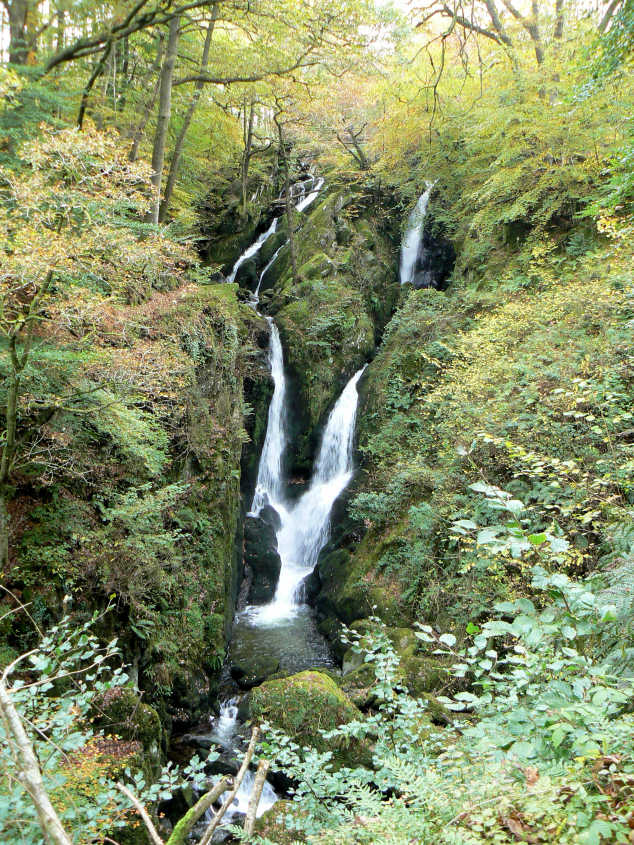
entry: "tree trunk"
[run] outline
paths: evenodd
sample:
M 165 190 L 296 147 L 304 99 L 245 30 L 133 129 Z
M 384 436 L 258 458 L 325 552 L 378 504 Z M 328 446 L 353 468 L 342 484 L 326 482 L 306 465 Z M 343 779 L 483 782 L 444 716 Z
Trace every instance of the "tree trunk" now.
M 554 35 L 554 40 L 561 40 L 563 36 L 564 22 L 564 0 L 556 0 L 555 22 Z
M 282 157 L 285 178 L 284 182 L 285 186 L 284 192 L 285 196 L 285 207 L 287 222 L 291 264 L 293 279 L 295 284 L 299 282 L 297 266 L 293 227 L 293 207 L 290 192 L 290 179 L 288 161 L 283 134 L 283 129 L 281 123 L 275 118 L 278 130 L 280 153 Z
M 148 121 L 157 99 L 160 83 L 160 69 L 162 61 L 164 42 L 164 35 L 160 32 L 157 47 L 157 53 L 150 72 L 150 76 L 156 73 L 157 77 L 154 84 L 151 96 L 147 101 L 140 121 L 132 134 L 133 142 L 128 157 L 128 161 L 133 162 L 137 160 L 140 143 Z
M 21 65 L 26 64 L 28 56 L 27 33 L 27 24 L 29 9 L 29 0 L 10 0 L 8 6 L 9 28 L 10 32 L 9 53 L 9 61 L 14 64 Z
M 11 695 L 5 684 L 4 678 L 0 678 L 0 713 L 12 748 L 18 771 L 17 778 L 24 786 L 36 809 L 38 820 L 46 841 L 56 845 L 72 845 L 71 839 L 66 833 L 45 789 L 37 759 L 31 742 L 24 728 L 22 720 L 11 699 Z
M 192 119 L 197 107 L 204 85 L 204 81 L 197 81 L 175 145 L 171 160 L 163 198 L 159 211 L 159 220 L 161 223 L 165 219 L 176 181 L 185 140 Z M 208 61 L 213 32 L 217 16 L 217 3 L 212 6 L 212 16 L 207 28 L 201 63 L 201 76 L 207 72 Z
M 101 59 L 97 63 L 83 90 L 77 120 L 77 125 L 80 130 L 83 126 L 83 122 L 88 103 L 90 93 L 96 81 L 102 73 L 112 50 L 113 42 L 109 41 L 105 46 Z
M 243 126 L 243 140 L 244 146 L 241 170 L 242 206 L 242 216 L 246 218 L 247 208 L 248 175 L 251 156 L 253 137 L 254 105 L 253 98 L 251 98 L 247 115 L 246 102 Z
M 147 214 L 147 220 L 157 225 L 159 217 L 160 198 L 167 134 L 171 111 L 171 101 L 173 74 L 176 58 L 180 24 L 180 16 L 175 16 L 170 22 L 166 54 L 161 73 L 159 96 L 159 111 L 153 149 L 152 162 L 152 183 L 155 189 L 151 211 Z

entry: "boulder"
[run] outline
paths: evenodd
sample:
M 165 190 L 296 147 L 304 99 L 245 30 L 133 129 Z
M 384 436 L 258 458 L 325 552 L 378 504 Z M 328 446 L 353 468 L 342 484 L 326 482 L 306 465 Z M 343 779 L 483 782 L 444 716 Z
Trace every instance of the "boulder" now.
M 280 667 L 279 660 L 271 656 L 252 654 L 243 654 L 232 658 L 230 669 L 231 675 L 241 689 L 247 691 L 263 683 L 265 680 L 278 672 Z
M 275 530 L 271 522 L 270 510 L 274 512 L 272 508 L 266 508 L 267 513 L 265 518 L 249 516 L 245 518 L 244 535 L 244 561 L 251 573 L 251 581 L 247 601 L 251 604 L 265 604 L 273 599 L 278 582 L 281 565 L 281 560 L 277 550 L 277 543 Z
M 407 628 L 384 628 L 384 632 L 389 638 L 399 658 L 399 674 L 402 683 L 414 697 L 430 700 L 431 694 L 446 693 L 452 684 L 448 669 L 454 661 L 451 656 L 433 655 L 428 653 L 424 643 L 416 637 L 414 630 Z M 373 703 L 372 687 L 375 680 L 374 669 L 372 665 L 365 662 L 365 655 L 348 648 L 343 657 L 341 686 L 355 704 L 362 708 L 369 706 Z M 368 620 L 362 620 L 354 623 L 351 627 L 361 633 L 369 632 L 376 626 Z
M 308 670 L 298 674 L 266 682 L 250 692 L 248 699 L 249 717 L 256 722 L 265 721 L 285 732 L 288 736 L 300 745 L 309 745 L 320 751 L 332 751 L 335 766 L 368 764 L 372 761 L 368 743 L 357 739 L 325 740 L 320 731 L 328 731 L 345 723 L 363 719 L 362 714 L 332 677 L 320 671 Z
M 310 605 L 314 605 L 316 599 L 319 593 L 321 585 L 317 571 L 314 570 L 303 578 L 298 587 L 297 592 L 298 599 Z
M 259 277 L 259 273 L 257 261 L 253 257 L 243 262 L 238 269 L 236 274 L 235 281 L 243 288 L 248 288 L 252 290 L 256 288 Z

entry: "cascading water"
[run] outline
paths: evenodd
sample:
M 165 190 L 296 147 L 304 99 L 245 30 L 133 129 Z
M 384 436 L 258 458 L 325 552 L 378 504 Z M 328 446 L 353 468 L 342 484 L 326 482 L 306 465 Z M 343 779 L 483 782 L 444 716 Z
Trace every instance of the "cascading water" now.
M 277 249 L 269 261 L 259 275 L 258 283 L 255 290 L 252 295 L 251 299 L 251 303 L 257 310 L 257 306 L 259 303 L 259 296 L 262 282 L 266 274 L 275 262 L 281 251 L 288 243 L 288 239 Z
M 265 504 L 273 504 L 282 500 L 282 460 L 285 447 L 285 409 L 286 383 L 283 362 L 283 352 L 278 330 L 271 317 L 266 317 L 270 330 L 269 359 L 274 386 L 274 391 L 269 407 L 266 435 L 260 459 L 255 493 L 251 508 L 251 515 L 258 515 Z
M 279 218 L 274 218 L 267 230 L 260 235 L 257 239 L 237 260 L 234 265 L 230 274 L 227 278 L 227 282 L 231 283 L 235 281 L 236 275 L 238 270 L 242 264 L 258 252 L 271 235 L 276 232 Z
M 296 210 L 299 212 L 303 211 L 311 205 L 317 198 L 324 183 L 324 179 L 320 177 L 314 187 L 308 195 L 304 196 L 296 206 Z
M 351 480 L 353 465 L 353 446 L 358 398 L 357 385 L 365 366 L 352 377 L 342 392 L 331 413 L 324 431 L 312 478 L 308 488 L 294 505 L 288 505 L 280 498 L 278 486 L 274 494 L 272 487 L 266 489 L 270 503 L 280 515 L 281 525 L 277 533 L 278 550 L 282 565 L 275 597 L 270 604 L 249 611 L 254 621 L 269 624 L 281 621 L 293 615 L 302 603 L 296 593 L 302 579 L 313 570 L 320 552 L 328 538 L 330 514 L 335 501 Z M 261 466 L 265 457 L 263 449 Z
M 269 360 L 274 388 L 268 411 L 267 430 L 260 458 L 256 487 L 249 516 L 257 516 L 267 503 L 277 511 L 281 521 L 277 534 L 278 549 L 282 564 L 277 590 L 273 602 L 264 606 L 247 608 L 235 618 L 233 644 L 247 641 L 248 647 L 276 657 L 283 667 L 295 672 L 310 667 L 334 665 L 324 638 L 318 633 L 312 611 L 296 596 L 301 579 L 313 570 L 320 552 L 328 538 L 330 515 L 334 502 L 350 481 L 353 467 L 353 446 L 358 398 L 357 385 L 365 367 L 358 371 L 347 384 L 329 416 L 309 486 L 294 505 L 286 500 L 283 460 L 287 442 L 286 424 L 287 394 L 282 345 L 277 327 L 271 317 L 265 316 L 270 327 Z M 238 729 L 238 700 L 230 697 L 222 704 L 211 735 L 216 743 L 227 749 L 236 745 Z M 254 775 L 249 770 L 226 816 L 228 822 L 246 811 L 253 786 Z M 276 232 L 279 218 L 275 218 L 269 227 L 237 260 L 227 281 L 234 281 L 239 267 L 259 251 L 268 238 Z M 299 187 L 300 198 L 295 207 L 299 213 L 305 210 L 317 199 L 325 180 L 310 175 L 310 193 L 303 182 Z M 257 310 L 262 281 L 288 241 L 275 252 L 260 274 L 250 304 Z M 264 786 L 257 812 L 258 817 L 276 802 L 278 796 L 267 781 Z
M 400 266 L 400 283 L 405 284 L 413 282 L 422 237 L 427 208 L 432 190 L 435 183 L 427 181 L 425 192 L 420 196 L 408 219 L 407 225 L 401 247 Z

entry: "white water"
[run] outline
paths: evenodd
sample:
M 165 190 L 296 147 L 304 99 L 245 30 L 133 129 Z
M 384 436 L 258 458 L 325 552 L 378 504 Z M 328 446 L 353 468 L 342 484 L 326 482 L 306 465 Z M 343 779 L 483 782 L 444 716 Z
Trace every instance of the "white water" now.
M 257 238 L 236 261 L 226 281 L 230 284 L 234 282 L 240 266 L 259 251 L 270 236 L 276 232 L 280 217 L 273 219 L 268 229 Z M 305 182 L 299 182 L 300 192 L 300 199 L 295 207 L 298 212 L 302 212 L 316 200 L 326 180 L 319 178 L 315 184 L 315 177 L 310 175 L 311 183 L 314 187 L 307 196 Z M 264 275 L 276 258 L 282 247 L 280 247 L 266 266 L 260 275 L 258 285 L 255 294 L 255 303 L 257 304 L 260 286 Z
M 407 225 L 401 247 L 400 266 L 400 284 L 411 283 L 414 277 L 416 264 L 418 256 L 429 199 L 435 183 L 426 181 L 426 190 L 419 198 L 408 219 Z
M 236 261 L 230 274 L 227 278 L 227 282 L 231 283 L 234 282 L 238 270 L 242 264 L 258 252 L 269 237 L 276 232 L 279 218 L 274 218 L 268 229 L 260 235 L 257 239 Z
M 222 748 L 228 749 L 232 747 L 237 724 L 238 708 L 238 700 L 235 698 L 231 698 L 221 704 L 218 717 L 214 720 L 212 736 Z
M 249 616 L 257 623 L 269 625 L 292 617 L 301 605 L 297 592 L 300 582 L 313 570 L 320 552 L 328 539 L 330 515 L 334 502 L 350 481 L 353 468 L 353 446 L 358 398 L 357 385 L 365 366 L 350 379 L 332 410 L 325 429 L 309 487 L 295 504 L 290 505 L 284 501 L 281 482 L 273 482 L 276 464 L 264 465 L 276 455 L 274 450 L 267 451 L 268 431 L 261 459 L 258 479 L 263 476 L 259 499 L 257 491 L 252 512 L 263 499 L 266 492 L 269 502 L 280 515 L 281 525 L 277 533 L 277 541 L 281 564 L 279 581 L 273 601 L 267 605 L 248 609 Z M 285 448 L 283 427 L 275 432 L 275 442 L 280 437 L 281 449 Z
M 279 509 L 276 503 L 281 502 L 283 485 L 282 470 L 282 461 L 286 442 L 284 421 L 285 411 L 286 383 L 283 361 L 283 352 L 278 330 L 271 317 L 267 317 L 271 332 L 270 333 L 269 359 L 274 386 L 274 392 L 269 406 L 266 435 L 260 459 L 255 493 L 251 507 L 251 515 L 258 515 L 261 509 L 268 503 Z
M 259 303 L 259 297 L 261 285 L 264 277 L 275 261 L 283 248 L 288 244 L 288 240 L 281 245 L 280 245 L 262 271 L 259 276 L 257 287 L 253 293 L 251 299 L 251 303 L 255 308 Z
M 247 811 L 249 801 L 253 788 L 255 776 L 251 770 L 247 770 L 233 801 L 229 806 L 223 818 L 223 824 L 228 824 L 232 823 L 236 815 L 245 815 Z M 258 818 L 275 804 L 278 799 L 273 787 L 266 780 L 264 785 L 256 813 L 256 817 Z
M 237 698 L 231 698 L 221 704 L 219 715 L 214 722 L 212 737 L 222 748 L 229 749 L 233 747 L 237 728 L 238 702 Z M 235 816 L 246 813 L 254 782 L 254 774 L 249 769 L 245 774 L 244 778 L 232 803 L 228 808 L 223 820 L 223 824 L 231 823 Z M 256 815 L 260 816 L 274 805 L 278 799 L 273 787 L 267 782 L 265 782 Z M 208 820 L 211 820 L 211 811 L 208 811 Z
M 304 196 L 296 206 L 296 210 L 299 212 L 303 212 L 307 208 L 316 200 L 324 183 L 325 179 L 319 178 L 312 191 L 308 195 Z

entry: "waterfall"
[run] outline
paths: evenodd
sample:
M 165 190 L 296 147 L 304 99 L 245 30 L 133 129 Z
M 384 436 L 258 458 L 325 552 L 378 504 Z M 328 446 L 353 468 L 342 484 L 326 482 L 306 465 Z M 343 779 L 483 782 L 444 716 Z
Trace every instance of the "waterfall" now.
M 261 272 L 258 279 L 258 283 L 254 292 L 251 298 L 251 305 L 256 308 L 259 303 L 259 295 L 262 282 L 266 274 L 271 267 L 273 265 L 282 249 L 290 242 L 287 240 L 277 249 L 269 261 Z
M 308 195 L 304 196 L 296 206 L 296 210 L 300 212 L 304 211 L 307 207 L 313 203 L 318 196 L 325 180 L 320 177 L 312 190 Z
M 275 597 L 270 604 L 250 610 L 252 617 L 261 623 L 270 624 L 291 617 L 300 605 L 297 596 L 297 590 L 302 579 L 314 569 L 320 552 L 328 538 L 331 511 L 335 501 L 351 480 L 353 467 L 353 447 L 358 399 L 357 384 L 364 371 L 364 366 L 351 378 L 338 399 L 327 421 L 312 477 L 308 488 L 296 503 L 288 507 L 278 498 L 271 496 L 271 503 L 280 515 L 281 525 L 277 533 L 278 550 L 282 565 Z
M 236 261 L 231 272 L 226 281 L 230 283 L 234 282 L 238 270 L 242 264 L 258 252 L 269 237 L 276 232 L 279 218 L 274 218 L 267 230 L 261 234 L 253 244 L 245 250 L 245 251 Z
M 407 225 L 401 247 L 400 268 L 400 284 L 411 283 L 414 278 L 416 265 L 419 253 L 427 207 L 431 193 L 435 183 L 427 181 L 425 192 L 420 196 L 408 219 Z
M 266 317 L 270 330 L 269 359 L 274 386 L 274 390 L 268 411 L 267 429 L 259 464 L 255 492 L 250 513 L 257 516 L 264 505 L 268 503 L 276 507 L 282 502 L 282 460 L 285 447 L 285 427 L 284 423 L 286 388 L 283 360 L 283 352 L 278 329 L 271 317 Z

